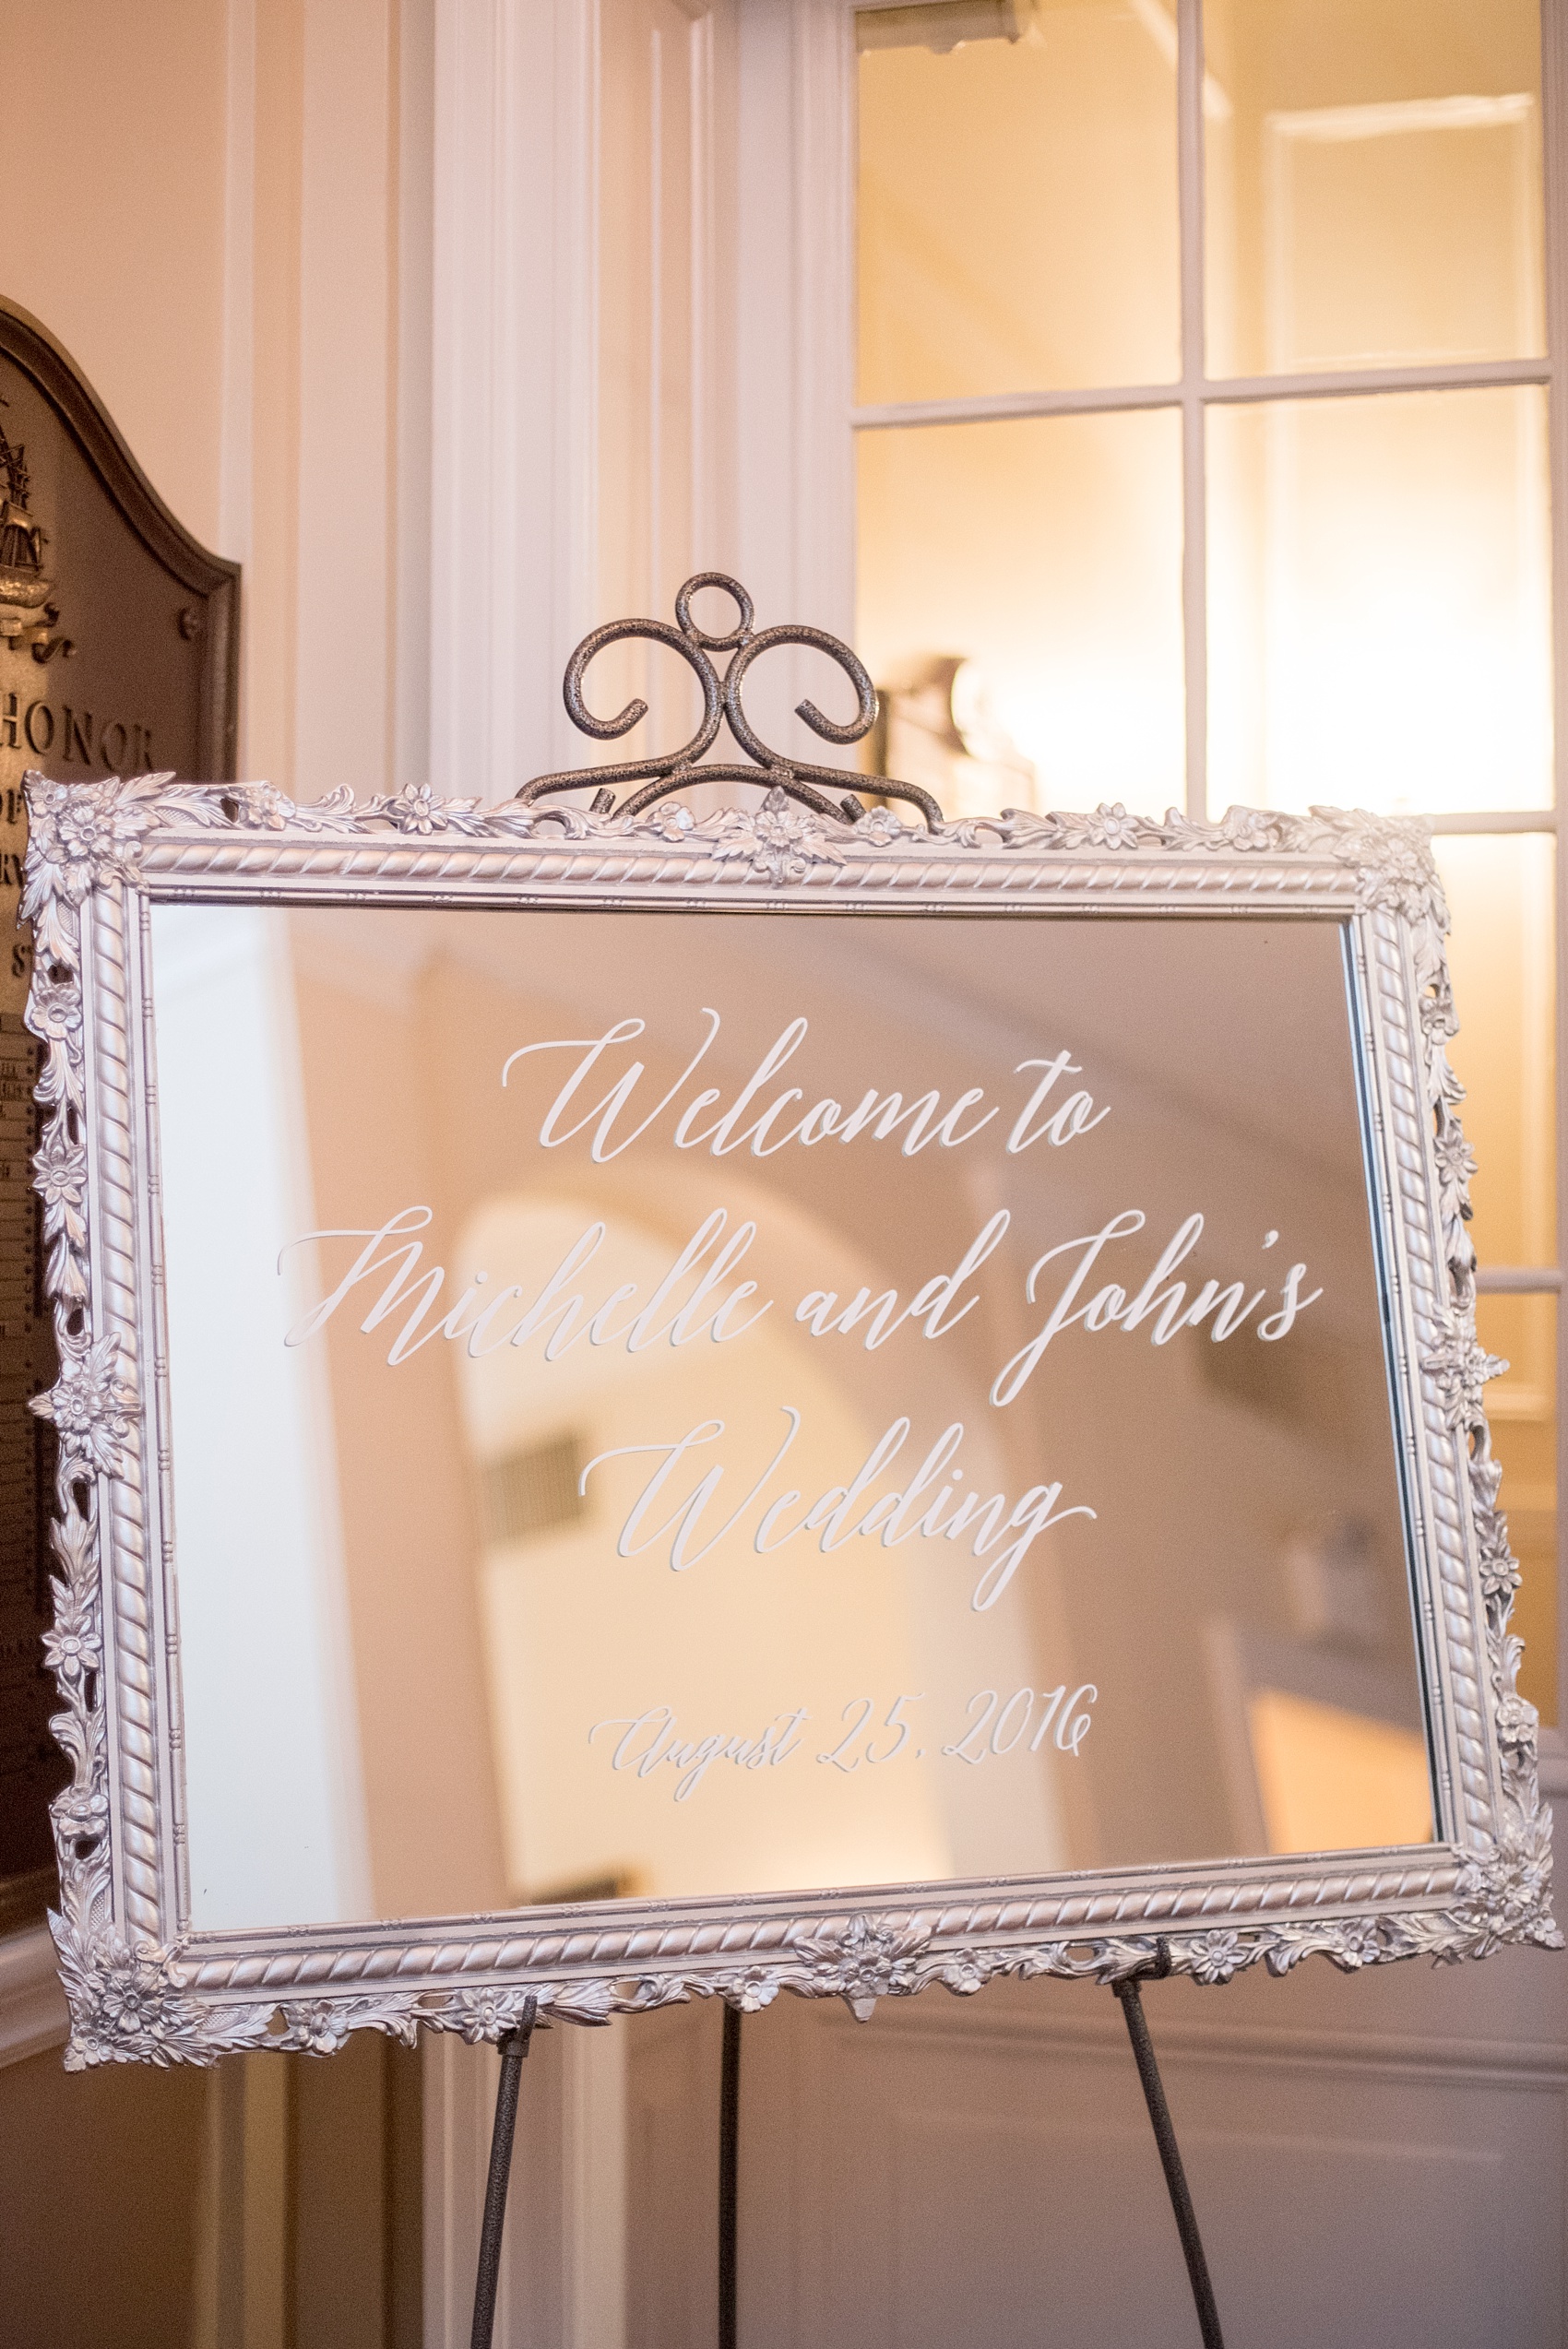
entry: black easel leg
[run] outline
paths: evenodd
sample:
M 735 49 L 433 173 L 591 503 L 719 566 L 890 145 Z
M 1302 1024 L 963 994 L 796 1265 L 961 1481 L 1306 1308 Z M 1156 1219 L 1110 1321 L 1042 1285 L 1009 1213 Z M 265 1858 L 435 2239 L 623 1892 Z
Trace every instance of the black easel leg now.
M 500 2259 L 520 2083 L 521 2064 L 529 2050 L 537 2008 L 531 1995 L 525 2004 L 523 2019 L 517 2029 L 504 2035 L 498 2043 L 501 2065 L 476 2278 L 471 2349 L 491 2349 L 500 2272 Z
M 742 2011 L 726 2004 L 723 2014 L 720 2104 L 719 2246 L 719 2349 L 737 2349 L 738 2145 Z
M 1111 1985 L 1122 2005 L 1153 2129 L 1187 2266 L 1204 2349 L 1224 2349 L 1218 2316 L 1195 2215 L 1142 2004 L 1138 1981 L 1135 1975 Z

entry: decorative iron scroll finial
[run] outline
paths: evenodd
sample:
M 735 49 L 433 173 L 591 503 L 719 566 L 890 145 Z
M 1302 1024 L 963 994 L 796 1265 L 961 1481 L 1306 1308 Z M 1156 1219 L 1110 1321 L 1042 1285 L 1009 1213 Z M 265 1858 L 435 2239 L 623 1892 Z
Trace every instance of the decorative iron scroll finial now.
M 602 625 L 582 640 L 570 658 L 564 680 L 564 705 L 575 726 L 597 740 L 612 741 L 625 734 L 647 715 L 647 702 L 634 698 L 612 718 L 595 718 L 583 701 L 583 677 L 596 656 L 613 642 L 636 637 L 670 646 L 695 672 L 703 694 L 703 716 L 695 735 L 677 752 L 633 762 L 543 775 L 524 785 L 515 796 L 522 802 L 595 785 L 594 813 L 634 816 L 666 795 L 693 783 L 729 781 L 778 789 L 824 817 L 852 825 L 866 813 L 863 800 L 840 787 L 861 781 L 852 771 L 811 765 L 773 750 L 757 736 L 743 710 L 741 687 L 755 658 L 778 646 L 799 645 L 823 651 L 845 672 L 856 691 L 857 716 L 842 726 L 827 718 L 809 698 L 797 705 L 796 714 L 822 739 L 844 746 L 861 740 L 874 723 L 878 703 L 868 671 L 850 647 L 825 631 L 800 623 L 754 631 L 753 600 L 736 580 L 717 571 L 689 577 L 675 598 L 676 624 L 633 617 Z M 692 598 L 706 587 L 720 589 L 733 599 L 739 618 L 728 634 L 706 633 L 692 617 Z M 864 789 L 917 805 L 932 833 L 943 828 L 943 812 L 932 795 L 918 787 L 879 776 Z M 721 718 L 752 765 L 701 764 L 718 737 Z M 731 654 L 722 676 L 710 657 L 714 652 Z M 612 786 L 634 785 L 617 809 Z

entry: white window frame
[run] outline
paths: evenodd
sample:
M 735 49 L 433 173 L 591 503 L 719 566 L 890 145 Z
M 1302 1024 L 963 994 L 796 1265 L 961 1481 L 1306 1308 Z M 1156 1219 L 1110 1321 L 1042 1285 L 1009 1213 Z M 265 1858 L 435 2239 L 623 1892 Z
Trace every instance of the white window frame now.
M 1205 303 L 1204 67 L 1201 0 L 1176 0 L 1176 78 L 1182 371 L 1170 382 L 901 402 L 846 405 L 848 438 L 926 425 L 1178 409 L 1182 421 L 1183 547 L 1182 575 L 1185 708 L 1185 809 L 1197 821 L 1208 820 L 1208 680 L 1206 417 L 1211 408 L 1442 389 L 1539 386 L 1547 391 L 1550 492 L 1552 515 L 1568 517 L 1568 403 L 1554 397 L 1555 364 L 1568 337 L 1568 0 L 1541 0 L 1546 357 L 1516 360 L 1222 376 L 1206 373 Z M 1483 1295 L 1562 1295 L 1568 1244 L 1568 862 L 1560 836 L 1562 809 L 1568 804 L 1568 526 L 1552 533 L 1553 745 L 1551 806 L 1447 813 L 1428 818 L 1437 835 L 1542 835 L 1553 838 L 1556 937 L 1556 1261 L 1551 1264 L 1483 1266 L 1477 1277 Z M 1540 1731 L 1541 1782 L 1547 1791 L 1568 1793 L 1568 1590 L 1565 1586 L 1562 1506 L 1568 1486 L 1568 1309 L 1557 1315 L 1558 1726 Z M 841 0 L 840 71 L 853 77 L 853 0 Z M 896 0 L 859 0 L 861 6 L 894 5 Z

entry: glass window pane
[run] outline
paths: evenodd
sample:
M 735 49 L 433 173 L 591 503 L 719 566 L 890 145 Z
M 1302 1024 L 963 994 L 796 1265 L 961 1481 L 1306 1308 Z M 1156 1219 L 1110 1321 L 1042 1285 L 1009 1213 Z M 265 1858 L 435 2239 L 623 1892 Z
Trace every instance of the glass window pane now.
M 1173 9 L 1163 0 L 1093 0 L 1068 6 L 1008 0 L 939 0 L 939 6 L 860 11 L 859 397 L 867 403 L 1170 378 L 1178 373 L 1180 343 Z
M 1538 12 L 1534 0 L 1443 0 L 1443 6 L 1412 7 L 1408 0 L 1205 0 L 1208 368 L 1213 374 L 1474 361 L 1537 354 L 1543 350 Z
M 1474 1241 L 1481 1267 L 1552 1265 L 1556 1261 L 1555 1195 L 1554 846 L 1548 837 L 1449 836 L 1433 843 L 1454 926 L 1447 946 L 1461 1031 L 1449 1046 L 1450 1059 L 1467 1093 L 1460 1114 L 1479 1167 L 1472 1184 Z
M 1526 386 L 1209 409 L 1210 800 L 1300 808 L 1323 801 L 1386 812 L 1546 806 L 1550 801 L 1550 558 L 1544 393 Z
M 1155 813 L 1182 800 L 1183 747 L 1180 421 L 1172 411 L 1144 412 L 861 433 L 859 439 L 859 647 L 885 702 L 885 772 L 932 788 L 950 813 L 982 813 L 1006 804 L 1082 808 L 1105 799 Z
M 1526 1642 L 1517 1686 L 1550 1725 L 1558 1721 L 1557 1681 L 1558 1601 L 1555 1372 L 1557 1299 L 1550 1296 L 1491 1296 L 1478 1300 L 1478 1333 L 1488 1350 L 1510 1362 L 1510 1371 L 1487 1386 L 1486 1404 L 1495 1454 L 1503 1470 L 1500 1497 L 1521 1575 L 1510 1629 Z

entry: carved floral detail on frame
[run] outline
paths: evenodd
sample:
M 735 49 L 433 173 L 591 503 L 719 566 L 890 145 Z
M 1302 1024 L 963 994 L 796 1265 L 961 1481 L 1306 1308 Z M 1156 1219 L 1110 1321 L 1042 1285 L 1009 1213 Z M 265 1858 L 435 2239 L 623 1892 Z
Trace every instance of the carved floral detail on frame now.
M 133 1944 L 117 1933 L 94 1928 L 107 1913 L 107 1880 L 100 1887 L 90 1862 L 79 1863 L 63 1880 L 62 1912 L 50 1917 L 62 1981 L 70 2006 L 72 2032 L 65 2060 L 69 2070 L 118 2060 L 137 2060 L 165 2066 L 182 2063 L 208 2064 L 232 2049 L 270 2045 L 271 2004 L 227 2003 L 220 2009 L 195 2000 L 181 1987 L 173 1952 L 148 1943 Z
M 818 815 L 791 802 L 779 786 L 773 787 L 758 809 L 728 809 L 700 830 L 717 861 L 743 859 L 754 875 L 778 886 L 805 878 L 817 865 L 844 863 L 849 847 L 838 827 L 831 831 Z
M 131 1418 L 138 1400 L 135 1385 L 120 1373 L 121 1339 L 113 1332 L 93 1345 L 61 1347 L 61 1370 L 54 1387 L 34 1399 L 30 1409 L 54 1425 L 72 1476 L 85 1469 L 114 1477 L 121 1470 L 125 1448 L 131 1438 Z
M 29 830 L 27 894 L 21 918 L 32 918 L 47 897 L 78 908 L 92 891 L 114 880 L 135 879 L 142 840 L 165 805 L 172 777 L 166 772 L 125 779 L 116 777 L 69 785 L 53 783 L 30 771 L 28 780 Z
M 783 1991 L 843 1997 L 861 2017 L 882 1998 L 940 1985 L 966 1996 L 1002 1975 L 1114 1981 L 1162 1963 L 1214 1984 L 1261 1963 L 1277 1975 L 1317 1954 L 1345 1971 L 1421 1953 L 1444 1963 L 1485 1955 L 1506 1940 L 1562 1946 L 1550 1910 L 1550 1819 L 1535 1785 L 1535 1713 L 1515 1689 L 1521 1643 L 1507 1630 L 1519 1572 L 1511 1554 L 1481 1398 L 1502 1367 L 1477 1342 L 1468 1185 L 1475 1165 L 1457 1117 L 1463 1092 L 1445 1053 L 1456 1027 L 1443 948 L 1448 912 L 1422 826 L 1321 808 L 1301 816 L 1241 809 L 1206 826 L 1173 811 L 1158 821 L 1112 804 L 1084 814 L 1009 813 L 925 830 L 880 807 L 841 826 L 771 789 L 758 804 L 698 817 L 677 799 L 626 819 L 557 802 L 486 807 L 413 786 L 359 803 L 346 789 L 302 808 L 268 785 L 178 785 L 165 774 L 61 787 L 34 773 L 27 778 L 30 833 L 22 914 L 34 924 L 35 963 L 27 1025 L 43 1044 L 38 1180 L 61 1374 L 36 1406 L 59 1430 L 51 1662 L 63 1706 L 52 1724 L 72 1775 L 53 1807 L 63 1894 L 52 1925 L 72 2015 L 71 2068 L 115 2060 L 208 2063 L 234 2047 L 337 2048 L 350 2030 L 374 2026 L 410 2040 L 421 2023 L 485 2042 L 518 2026 L 531 1997 L 540 2019 L 591 2023 L 699 1996 L 759 2009 Z M 249 1995 L 257 1969 L 128 1935 L 113 1926 L 97 1477 L 119 1475 L 134 1436 L 138 1396 L 117 1335 L 90 1328 L 80 914 L 90 896 L 137 885 L 148 847 L 168 832 L 220 834 L 276 853 L 286 836 L 348 845 L 375 837 L 420 855 L 486 845 L 586 846 L 660 871 L 664 858 L 783 890 L 896 860 L 1068 856 L 1131 860 L 1147 852 L 1327 860 L 1347 870 L 1360 908 L 1394 914 L 1409 926 L 1419 992 L 1420 1040 L 1448 1287 L 1447 1323 L 1420 1365 L 1467 1450 L 1502 1801 L 1496 1839 L 1460 1863 L 1389 1873 L 1398 1916 L 1314 1916 L 1255 1895 L 1246 1914 L 1207 1917 L 1191 1931 L 1167 1912 L 1139 1931 L 1038 1930 L 1027 1901 L 815 1916 L 716 1952 L 707 1925 L 660 1937 L 673 1962 L 650 1975 L 639 1958 L 647 1936 L 605 1919 L 585 1966 L 561 1933 L 523 1929 L 503 1946 L 505 1970 L 550 1977 L 448 1987 L 434 1977 L 429 1942 L 404 1952 L 371 1940 L 332 1966 L 332 1987 L 298 1997 L 304 1954 L 267 1965 L 268 1996 Z
M 1484 1385 L 1508 1370 L 1508 1362 L 1487 1353 L 1476 1338 L 1473 1311 L 1467 1318 L 1461 1314 L 1435 1348 L 1422 1359 L 1420 1367 L 1437 1384 L 1446 1422 L 1455 1429 L 1469 1428 L 1482 1413 Z

